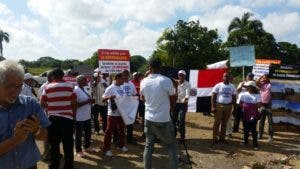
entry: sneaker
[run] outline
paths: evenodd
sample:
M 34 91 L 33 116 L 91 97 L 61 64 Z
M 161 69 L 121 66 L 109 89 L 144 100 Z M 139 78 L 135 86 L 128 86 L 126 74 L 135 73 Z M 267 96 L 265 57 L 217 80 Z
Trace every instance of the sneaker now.
M 111 151 L 112 150 L 108 150 L 107 152 L 106 150 L 105 156 L 110 157 L 114 156 L 113 155 Z
M 81 151 L 82 152 L 77 152 L 76 155 L 77 157 L 81 158 L 85 156 L 85 154 Z
M 243 146 L 247 145 L 248 143 L 245 142 L 241 142 L 240 145 Z
M 84 150 L 86 152 L 91 152 L 89 153 L 96 152 L 96 151 L 94 148 L 90 147 L 89 147 Z
M 254 146 L 254 150 L 258 150 L 258 147 L 256 146 Z
M 118 148 L 123 152 L 127 152 L 128 150 L 128 148 L 124 146 L 122 148 Z
M 269 136 L 268 141 L 268 142 L 272 142 L 273 141 L 273 137 L 271 136 Z

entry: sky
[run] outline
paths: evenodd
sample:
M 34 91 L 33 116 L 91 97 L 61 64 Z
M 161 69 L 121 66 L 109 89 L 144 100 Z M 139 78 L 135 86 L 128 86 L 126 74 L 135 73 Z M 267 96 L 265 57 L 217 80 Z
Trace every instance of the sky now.
M 178 20 L 191 21 L 199 20 L 201 25 L 213 29 L 217 29 L 221 39 L 225 41 L 228 36 L 227 29 L 231 20 L 235 17 L 240 17 L 246 12 L 251 12 L 255 15 L 250 19 L 258 19 L 262 21 L 265 30 L 273 34 L 277 41 L 285 41 L 296 44 L 300 47 L 300 0 L 62 0 L 0 0 L 0 29 L 10 34 L 10 43 L 3 42 L 3 54 L 5 58 L 15 60 L 24 59 L 30 61 L 36 60 L 41 57 L 48 56 L 61 60 L 70 59 L 77 59 L 82 61 L 88 58 L 98 49 L 125 49 L 130 50 L 130 55 L 141 55 L 148 58 L 156 47 L 156 42 L 166 28 L 172 28 Z

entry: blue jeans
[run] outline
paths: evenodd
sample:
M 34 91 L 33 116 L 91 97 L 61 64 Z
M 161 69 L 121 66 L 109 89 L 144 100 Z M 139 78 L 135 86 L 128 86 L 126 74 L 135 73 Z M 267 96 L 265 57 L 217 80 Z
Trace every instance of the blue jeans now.
M 180 137 L 183 141 L 185 138 L 185 120 L 187 108 L 187 104 L 183 103 L 176 103 L 174 114 L 173 113 L 172 119 L 175 130 L 175 138 L 177 134 L 177 127 L 178 125 L 178 129 L 180 133 Z
M 154 122 L 146 120 L 145 123 L 145 127 L 144 131 L 146 136 L 146 143 L 144 151 L 143 159 L 144 163 L 144 169 L 152 169 L 152 155 L 154 150 L 154 146 L 155 140 L 158 137 L 162 143 L 164 143 L 168 150 L 169 160 L 169 168 L 172 169 L 178 169 L 178 161 L 177 154 L 176 139 L 174 133 L 174 129 L 173 125 L 171 121 L 162 123 L 158 122 Z

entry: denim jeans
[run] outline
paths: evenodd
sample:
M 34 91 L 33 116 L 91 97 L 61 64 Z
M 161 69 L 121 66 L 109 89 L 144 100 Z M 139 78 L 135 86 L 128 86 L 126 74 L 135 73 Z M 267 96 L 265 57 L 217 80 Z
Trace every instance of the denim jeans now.
M 178 125 L 178 129 L 180 133 L 181 139 L 185 139 L 185 120 L 187 108 L 187 104 L 183 103 L 177 103 L 175 109 L 175 111 L 172 118 L 173 123 L 175 131 L 175 138 L 177 134 L 177 127 Z M 179 121 L 178 119 L 179 117 Z
M 261 116 L 259 124 L 259 137 L 262 138 L 264 130 L 265 120 L 267 118 L 268 118 L 268 122 L 269 126 L 268 132 L 269 136 L 273 137 L 273 122 L 271 108 L 271 104 L 263 104 L 263 105 L 260 109 Z
M 146 136 L 146 143 L 144 151 L 143 159 L 144 163 L 144 169 L 151 169 L 152 167 L 152 156 L 154 149 L 155 138 L 159 138 L 161 142 L 165 145 L 168 150 L 169 160 L 169 168 L 172 169 L 177 169 L 178 167 L 177 151 L 176 140 L 174 133 L 174 129 L 173 125 L 171 121 L 162 123 L 158 122 L 154 122 L 146 120 L 145 123 L 145 127 L 144 131 Z

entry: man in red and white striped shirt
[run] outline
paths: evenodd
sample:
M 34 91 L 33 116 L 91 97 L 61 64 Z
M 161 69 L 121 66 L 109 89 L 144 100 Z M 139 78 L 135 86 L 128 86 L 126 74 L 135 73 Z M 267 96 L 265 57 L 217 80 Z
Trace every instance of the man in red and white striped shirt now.
M 50 158 L 49 169 L 54 169 L 59 168 L 60 157 L 59 148 L 60 142 L 62 142 L 64 148 L 64 152 L 65 160 L 64 169 L 73 169 L 74 158 L 73 151 L 74 142 L 73 137 L 74 125 L 74 121 L 76 109 L 76 95 L 74 91 L 74 84 L 63 81 L 64 72 L 60 69 L 53 69 L 53 82 L 49 83 L 45 88 L 42 95 L 41 100 L 41 105 L 45 108 L 47 108 L 48 117 L 52 124 L 48 128 L 48 139 L 50 146 Z

